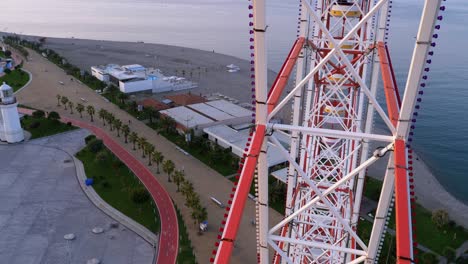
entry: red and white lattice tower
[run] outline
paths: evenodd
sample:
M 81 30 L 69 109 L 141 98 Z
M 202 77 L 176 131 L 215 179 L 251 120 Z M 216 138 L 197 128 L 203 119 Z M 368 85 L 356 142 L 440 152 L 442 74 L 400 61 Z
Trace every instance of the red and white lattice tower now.
M 411 194 L 407 158 L 407 141 L 418 90 L 432 40 L 441 0 L 426 0 L 403 99 L 400 99 L 385 39 L 391 0 L 305 0 L 301 1 L 300 34 L 289 54 L 272 88 L 267 88 L 267 65 L 265 43 L 267 28 L 265 20 L 265 0 L 252 0 L 253 10 L 255 51 L 256 121 L 254 134 L 242 165 L 242 171 L 214 261 L 216 263 L 228 263 L 232 252 L 243 210 L 255 173 L 258 178 L 257 217 L 258 261 L 264 263 L 371 263 L 376 261 L 386 225 L 388 211 L 394 203 L 396 217 L 397 263 L 410 263 L 414 261 L 411 211 L 410 200 Z M 357 234 L 359 214 L 364 185 L 365 169 L 385 155 L 390 156 L 371 236 L 367 244 Z M 267 142 L 274 143 L 289 162 L 285 219 L 278 223 L 270 223 L 268 215 L 268 167 L 266 159 Z M 292 107 L 292 121 L 288 124 L 269 123 L 284 107 Z M 388 133 L 374 133 L 373 126 L 374 115 L 378 115 L 388 128 Z M 296 73 L 294 88 L 284 96 L 283 91 L 294 68 Z M 376 100 L 377 89 L 383 89 L 386 97 L 386 108 Z M 289 150 L 276 137 L 280 133 L 290 136 Z M 378 149 L 370 149 L 373 141 L 386 146 Z M 383 87 L 379 87 L 379 77 L 383 79 Z

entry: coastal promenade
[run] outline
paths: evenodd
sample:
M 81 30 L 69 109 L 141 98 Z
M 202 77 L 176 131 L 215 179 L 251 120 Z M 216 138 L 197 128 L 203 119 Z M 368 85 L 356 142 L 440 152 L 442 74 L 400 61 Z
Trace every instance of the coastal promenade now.
M 178 150 L 174 144 L 158 134 L 152 129 L 115 105 L 108 102 L 94 91 L 74 80 L 62 70 L 35 52 L 30 51 L 30 60 L 26 62 L 24 67 L 33 74 L 33 80 L 29 86 L 16 94 L 18 101 L 22 104 L 46 111 L 57 111 L 62 117 L 72 118 L 104 130 L 107 129 L 96 116 L 93 123 L 85 112 L 82 120 L 77 113 L 73 114 L 61 107 L 57 106 L 56 94 L 66 96 L 75 103 L 85 100 L 87 105 L 92 105 L 96 108 L 96 112 L 101 108 L 113 113 L 118 118 L 124 122 L 130 121 L 130 129 L 146 139 L 156 147 L 158 151 L 162 152 L 166 159 L 172 160 L 176 165 L 176 169 L 184 169 L 186 173 L 186 179 L 193 182 L 195 190 L 200 196 L 202 205 L 207 208 L 209 228 L 203 235 L 199 235 L 197 226 L 193 224 L 190 209 L 185 206 L 185 198 L 178 192 L 175 184 L 166 182 L 166 174 L 152 174 L 169 194 L 179 209 L 182 215 L 197 258 L 197 262 L 206 263 L 212 255 L 220 224 L 224 218 L 225 211 L 210 200 L 211 195 L 226 204 L 228 200 L 230 192 L 233 187 L 232 182 L 190 155 L 186 155 Z M 251 223 L 251 219 L 255 219 L 255 202 L 248 200 L 233 255 L 232 263 L 247 263 L 256 257 L 256 250 L 255 227 Z M 117 133 L 107 132 L 109 136 L 136 159 L 143 164 L 147 162 L 139 153 L 132 150 L 131 144 L 125 144 L 122 137 L 117 137 Z M 282 219 L 281 215 L 270 208 L 270 216 L 273 222 L 278 222 Z M 155 166 L 146 168 L 150 170 L 155 170 Z
M 91 132 L 99 138 L 103 140 L 104 144 L 139 178 L 151 195 L 159 211 L 161 223 L 161 231 L 156 262 L 154 263 L 176 263 L 177 257 L 179 232 L 176 212 L 169 195 L 152 174 L 142 163 L 137 160 L 108 135 L 106 131 L 82 121 L 62 116 L 61 120 L 64 124 L 70 122 L 75 126 L 89 130 Z M 19 108 L 19 113 L 30 115 L 35 111 L 29 109 Z

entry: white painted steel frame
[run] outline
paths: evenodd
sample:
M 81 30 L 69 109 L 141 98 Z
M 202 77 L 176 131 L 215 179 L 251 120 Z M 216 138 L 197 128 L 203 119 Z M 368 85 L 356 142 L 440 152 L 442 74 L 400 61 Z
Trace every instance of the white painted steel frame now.
M 290 245 L 304 245 L 304 241 L 292 238 L 286 239 L 279 239 L 273 234 L 289 223 L 295 217 L 313 205 L 318 202 L 328 204 L 333 214 L 347 232 L 349 236 L 354 238 L 362 248 L 368 249 L 353 230 L 350 221 L 344 221 L 337 213 L 326 196 L 333 193 L 333 191 L 345 182 L 350 180 L 378 159 L 377 155 L 364 162 L 340 181 L 323 192 L 316 187 L 314 182 L 310 181 L 308 175 L 301 169 L 304 164 L 302 159 L 300 165 L 295 162 L 296 155 L 289 156 L 290 153 L 283 149 L 281 145 L 275 137 L 271 135 L 270 139 L 282 149 L 282 153 L 287 157 L 290 163 L 289 182 L 293 179 L 295 183 L 300 179 L 308 184 L 315 192 L 318 196 L 311 200 L 305 205 L 296 210 L 280 223 L 270 230 L 269 243 L 287 263 L 299 263 L 301 260 L 292 261 L 292 254 L 283 252 L 276 244 L 279 241 L 285 242 Z M 367 91 L 363 91 L 376 108 L 383 119 L 390 121 L 381 107 L 377 102 L 375 98 L 375 93 L 370 91 L 367 87 L 362 78 L 357 72 L 340 47 L 350 37 L 375 14 L 387 2 L 383 0 L 378 2 L 371 10 L 347 35 L 338 45 L 329 33 L 326 41 L 328 41 L 334 44 L 331 52 L 320 61 L 315 66 L 304 79 L 297 78 L 299 81 L 297 85 L 273 111 L 268 118 L 270 118 L 294 96 L 303 90 L 304 85 L 311 88 L 311 77 L 315 75 L 330 59 L 334 58 L 334 53 L 338 53 L 342 59 L 341 61 L 347 66 L 346 75 L 354 77 Z M 341 131 L 304 126 L 275 124 L 269 124 L 269 128 L 274 131 L 279 130 L 289 131 L 292 133 L 300 132 L 304 140 L 304 135 L 309 134 L 339 138 L 359 140 L 376 140 L 390 142 L 394 140 L 393 136 L 377 135 L 370 133 L 362 133 L 360 126 L 353 131 Z M 315 20 L 315 29 L 320 28 L 327 33 L 325 25 L 321 22 L 318 15 L 313 14 L 314 10 L 308 2 L 304 1 L 301 3 L 306 6 L 309 13 Z M 340 246 L 334 248 L 339 252 L 345 252 L 356 255 L 363 255 L 354 252 L 352 248 L 348 247 L 349 243 L 346 242 Z M 298 114 L 304 115 L 304 120 L 310 119 L 310 115 L 307 110 L 305 114 L 295 111 L 293 118 L 300 118 Z M 353 262 L 357 263 L 364 260 L 366 256 L 356 258 Z M 293 197 L 289 195 L 291 186 L 288 186 L 288 199 L 293 202 Z M 299 173 L 294 178 L 294 172 L 290 171 L 292 166 Z M 307 99 L 311 98 L 311 89 L 308 90 Z M 309 150 L 302 151 L 301 156 L 310 152 L 310 147 Z M 362 111 L 360 111 L 358 118 L 362 116 Z M 355 67 L 362 67 L 362 63 Z M 362 106 L 362 99 L 358 104 Z M 298 107 L 295 104 L 294 111 Z M 394 128 L 393 125 L 391 128 L 393 133 Z M 321 248 L 327 248 L 323 244 Z M 308 100 L 305 104 L 310 104 Z M 330 262 L 334 263 L 332 258 Z
M 255 78 L 256 90 L 255 89 L 256 103 L 256 125 L 266 125 L 268 113 L 267 104 L 268 89 L 267 85 L 267 63 L 266 32 L 267 28 L 266 23 L 266 11 L 265 0 L 257 0 L 253 1 L 254 20 Z M 259 225 L 256 226 L 257 238 L 257 252 L 264 263 L 269 262 L 269 253 L 267 241 L 267 237 L 269 224 L 268 207 L 268 172 L 267 157 L 266 153 L 267 149 L 267 140 L 264 140 L 258 159 L 257 176 L 257 181 L 258 195 L 256 203 L 257 216 Z
M 304 251 L 302 255 L 295 255 L 278 247 L 277 242 L 281 241 L 293 247 L 298 245 L 324 249 L 348 254 L 334 254 L 326 263 L 332 263 L 346 259 L 348 263 L 360 263 L 366 259 L 366 263 L 373 263 L 381 239 L 388 210 L 392 202 L 394 178 L 393 169 L 393 154 L 390 158 L 370 242 L 368 249 L 356 234 L 355 229 L 358 217 L 357 213 L 352 214 L 350 219 L 344 219 L 332 204 L 335 200 L 329 196 L 344 183 L 359 174 L 356 185 L 354 211 L 358 211 L 362 196 L 365 169 L 393 146 L 389 144 L 384 150 L 368 159 L 369 141 L 379 141 L 392 142 L 396 137 L 406 140 L 409 130 L 409 123 L 414 105 L 420 78 L 423 72 L 427 52 L 432 39 L 433 29 L 437 13 L 440 6 L 440 0 L 426 0 L 425 6 L 404 99 L 397 129 L 394 128 L 382 108 L 375 99 L 379 74 L 378 57 L 374 56 L 370 90 L 366 85 L 364 76 L 360 76 L 354 68 L 363 66 L 362 62 L 358 65 L 353 65 L 340 46 L 351 37 L 380 10 L 380 17 L 375 34 L 378 41 L 384 37 L 388 7 L 387 0 L 381 0 L 372 5 L 370 10 L 338 44 L 327 30 L 325 24 L 308 1 L 302 1 L 303 10 L 307 9 L 315 21 L 313 32 L 314 37 L 318 37 L 318 27 L 327 35 L 323 41 L 332 43 L 333 47 L 327 55 L 317 62 L 310 61 L 311 71 L 301 80 L 306 60 L 299 57 L 296 81 L 297 85 L 275 109 L 268 117 L 265 111 L 258 110 L 261 105 L 257 104 L 257 118 L 263 116 L 258 122 L 265 124 L 296 95 L 293 106 L 293 125 L 267 124 L 272 133 L 277 130 L 288 131 L 293 135 L 292 148 L 289 153 L 273 135 L 269 139 L 279 147 L 282 153 L 290 163 L 290 170 L 288 174 L 288 188 L 287 217 L 271 229 L 265 237 L 265 230 L 269 222 L 260 221 L 260 257 L 261 263 L 268 263 L 268 253 L 264 244 L 266 240 L 285 263 L 300 263 L 306 254 L 319 256 L 320 252 Z M 309 127 L 306 122 L 313 112 L 311 107 L 313 83 L 312 77 L 323 69 L 329 60 L 335 58 L 346 65 L 346 76 L 355 78 L 370 104 L 366 116 L 365 126 L 362 133 L 363 93 L 359 99 L 357 131 L 338 131 Z M 305 139 L 310 135 L 342 139 L 348 142 L 360 141 L 363 146 L 359 167 L 354 161 L 351 172 L 324 190 L 317 187 L 316 183 L 309 179 L 308 171 L 302 169 L 309 162 L 302 158 L 299 165 L 296 161 L 299 143 L 312 142 Z M 297 216 L 317 204 L 327 208 L 332 212 L 331 216 L 314 216 L 318 219 L 329 219 L 334 217 L 349 234 L 343 240 L 337 239 L 337 245 L 292 238 L 290 231 L 288 237 L 276 236 L 275 232 L 288 225 Z M 318 195 L 298 207 L 293 207 L 294 197 L 290 195 L 296 183 L 303 181 L 312 191 L 307 192 Z M 395 136 L 376 135 L 372 133 L 372 123 L 374 112 L 376 110 Z M 265 175 L 264 171 L 260 173 L 260 168 L 267 161 L 259 162 L 259 192 L 263 188 L 261 201 L 268 203 L 266 195 L 267 185 L 266 177 L 260 177 L 260 174 Z M 300 36 L 305 36 L 307 25 L 304 11 L 301 18 Z M 315 141 L 307 148 L 301 147 L 301 157 L 312 154 L 312 146 L 320 143 Z M 364 250 L 356 250 L 349 240 L 351 236 Z M 317 0 L 316 9 L 327 13 L 327 8 L 323 7 L 320 0 Z M 266 76 L 266 72 L 256 73 L 256 83 Z M 266 94 L 263 90 L 266 85 L 262 85 L 261 96 L 256 99 L 261 102 Z M 264 47 L 264 33 L 260 39 L 261 46 L 256 44 L 256 48 Z M 301 107 L 301 96 L 306 96 L 305 106 Z M 364 47 L 370 44 L 361 39 L 359 44 Z M 266 70 L 266 57 L 259 62 L 264 63 Z M 325 263 L 315 260 L 307 263 Z M 302 118 L 305 126 L 298 125 Z M 260 214 L 266 219 L 267 211 Z M 307 55 L 304 49 L 300 56 Z M 368 26 L 368 34 L 373 32 Z M 302 90 L 307 86 L 307 94 Z M 256 49 L 257 64 L 259 57 Z M 260 56 L 266 56 L 263 50 Z M 257 34 L 254 40 L 259 41 Z M 257 1 L 263 5 L 265 1 Z M 328 171 L 329 176 L 334 171 Z M 353 4 L 361 1 L 354 0 Z

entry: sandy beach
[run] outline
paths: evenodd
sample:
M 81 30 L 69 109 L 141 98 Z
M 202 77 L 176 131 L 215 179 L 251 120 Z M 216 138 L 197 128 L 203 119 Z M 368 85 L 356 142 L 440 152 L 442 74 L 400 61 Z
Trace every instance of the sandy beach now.
M 428 166 L 420 157 L 417 153 L 413 151 L 413 169 L 415 181 L 415 193 L 417 198 L 417 202 L 427 209 L 431 210 L 444 209 L 449 213 L 450 218 L 458 224 L 468 229 L 468 205 L 459 200 L 452 195 L 440 184 L 435 176 Z M 388 162 L 388 153 L 387 156 L 379 160 L 374 164 L 368 168 L 368 175 L 379 180 L 384 180 L 386 166 Z M 385 134 L 380 128 L 376 128 L 375 133 Z M 372 149 L 378 147 L 375 143 Z

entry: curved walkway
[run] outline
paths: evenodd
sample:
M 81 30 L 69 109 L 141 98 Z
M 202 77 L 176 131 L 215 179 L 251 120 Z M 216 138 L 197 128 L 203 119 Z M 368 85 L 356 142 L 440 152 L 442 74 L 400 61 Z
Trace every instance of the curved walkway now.
M 76 173 L 79 183 L 79 184 L 83 191 L 89 199 L 95 206 L 115 220 L 137 234 L 145 240 L 155 248 L 157 244 L 158 240 L 158 236 L 148 229 L 122 213 L 110 205 L 101 198 L 92 187 L 90 187 L 85 184 L 86 176 L 84 167 L 82 162 L 78 158 L 73 157 L 74 162 L 76 169 Z
M 128 167 L 140 180 L 145 186 L 150 193 L 158 209 L 161 220 L 161 230 L 156 263 L 161 264 L 165 264 L 176 263 L 178 251 L 178 239 L 179 235 L 177 215 L 171 199 L 169 195 L 152 174 L 143 164 L 136 159 L 108 135 L 106 131 L 82 121 L 66 117 L 62 117 L 62 122 L 71 122 L 73 125 L 90 130 L 93 134 L 102 139 L 104 143 L 121 161 L 125 163 Z M 32 114 L 33 110 L 21 108 L 18 108 L 19 112 L 25 114 Z
M 92 204 L 80 187 L 75 174 L 76 170 L 70 153 L 74 153 L 84 146 L 84 139 L 89 133 L 84 130 L 76 130 L 33 140 L 25 143 L 4 145 L 0 145 L 0 165 L 3 169 L 0 173 L 0 239 L 0 263 L 18 264 L 33 263 L 85 263 L 92 258 L 98 258 L 102 263 L 123 264 L 132 264 L 153 263 L 155 256 L 154 248 L 142 238 L 122 225 L 115 227 L 110 226 L 114 220 Z M 64 234 L 74 233 L 76 238 L 72 241 L 64 240 Z M 104 228 L 104 234 L 94 234 L 91 230 L 96 227 Z

